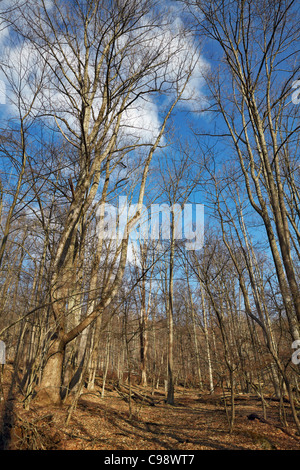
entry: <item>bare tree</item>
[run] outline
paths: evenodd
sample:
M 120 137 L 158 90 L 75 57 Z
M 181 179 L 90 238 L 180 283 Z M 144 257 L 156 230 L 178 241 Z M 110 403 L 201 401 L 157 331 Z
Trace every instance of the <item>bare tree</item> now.
M 225 128 L 220 124 L 220 131 L 215 134 L 229 137 L 238 160 L 251 205 L 263 222 L 273 258 L 285 308 L 293 338 L 299 340 L 300 296 L 291 245 L 294 227 L 289 222 L 288 210 L 284 185 L 286 159 L 290 160 L 290 151 L 299 128 L 295 118 L 297 112 L 290 101 L 293 83 L 299 71 L 297 43 L 299 39 L 298 13 L 295 0 L 277 1 L 271 4 L 265 1 L 251 2 L 246 1 L 234 2 L 223 0 L 216 3 L 211 1 L 185 2 L 191 9 L 193 17 L 199 30 L 219 46 L 223 57 L 219 57 L 222 70 L 212 78 L 209 85 L 213 101 L 212 108 L 222 118 Z M 231 77 L 226 84 L 221 76 Z
M 128 236 L 124 236 L 116 248 L 110 273 L 102 279 L 101 294 L 93 297 L 85 316 L 79 309 L 80 316 L 69 329 L 66 319 L 82 299 L 81 292 L 83 287 L 81 267 L 85 250 L 79 248 L 84 242 L 86 219 L 93 209 L 96 201 L 106 202 L 106 186 L 101 187 L 102 167 L 106 165 L 106 178 L 111 181 L 112 176 L 108 169 L 109 162 L 115 159 L 130 158 L 138 148 L 143 157 L 138 177 L 139 185 L 137 191 L 138 209 L 126 225 L 127 235 L 140 215 L 150 163 L 164 133 L 169 118 L 177 102 L 182 98 L 195 64 L 195 58 L 186 55 L 187 43 L 180 40 L 186 33 L 180 28 L 170 35 L 168 15 L 150 1 L 109 2 L 104 0 L 79 2 L 56 0 L 50 3 L 32 0 L 6 20 L 23 41 L 24 46 L 39 54 L 40 67 L 44 70 L 48 85 L 42 89 L 33 112 L 59 132 L 72 148 L 75 156 L 74 172 L 69 175 L 71 194 L 70 203 L 65 205 L 61 225 L 51 263 L 50 295 L 51 307 L 52 342 L 44 367 L 40 389 L 45 391 L 52 401 L 59 402 L 61 379 L 65 348 L 92 323 L 111 302 L 121 284 L 127 258 Z M 159 127 L 142 139 L 136 128 L 143 104 L 156 93 L 166 94 L 170 99 Z M 96 290 L 95 283 L 91 281 L 90 288 Z

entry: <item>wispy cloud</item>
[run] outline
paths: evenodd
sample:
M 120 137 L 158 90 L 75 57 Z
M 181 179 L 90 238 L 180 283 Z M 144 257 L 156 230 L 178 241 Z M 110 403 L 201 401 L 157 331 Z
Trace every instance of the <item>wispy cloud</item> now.
M 156 50 L 160 50 L 159 65 L 161 74 L 157 75 L 154 68 L 145 79 L 145 90 L 154 83 L 163 91 L 167 90 L 168 86 L 179 77 L 179 88 L 183 83 L 185 77 L 184 68 L 192 56 L 195 60 L 193 73 L 183 95 L 181 105 L 188 109 L 197 110 L 203 101 L 202 90 L 204 82 L 203 75 L 208 66 L 203 57 L 199 56 L 192 35 L 183 31 L 183 24 L 180 14 L 180 10 L 173 5 L 168 19 L 155 27 L 150 27 L 152 19 L 145 16 L 142 21 L 144 28 L 149 23 L 149 27 L 143 37 L 142 45 L 139 50 L 138 40 L 133 62 L 127 66 L 138 69 L 147 52 L 151 58 Z M 0 62 L 6 65 L 6 71 L 10 77 L 11 81 L 18 85 L 18 91 L 22 98 L 23 107 L 29 106 L 36 91 L 37 82 L 41 79 L 42 67 L 41 58 L 37 57 L 37 52 L 27 41 L 8 44 L 9 30 L 4 23 L 0 29 Z M 141 96 L 132 103 L 125 111 L 122 120 L 122 130 L 124 138 L 137 140 L 142 143 L 151 142 L 157 135 L 161 126 L 160 107 L 167 102 L 149 93 L 146 100 Z M 80 131 L 78 121 L 72 111 L 72 106 L 77 105 L 80 110 L 80 97 L 74 88 L 65 79 L 65 90 L 55 87 L 55 83 L 51 83 L 51 73 L 49 69 L 45 75 L 45 83 L 35 102 L 34 110 L 36 114 L 51 113 L 66 119 L 68 125 L 75 133 Z M 2 72 L 0 77 L 3 81 L 8 95 L 7 105 L 12 113 L 17 104 L 16 90 Z M 66 57 L 75 70 L 78 59 L 69 45 L 64 44 L 60 59 L 63 65 Z M 92 108 L 95 117 L 101 105 L 101 92 L 99 88 L 99 93 Z M 66 66 L 70 81 L 77 81 L 70 67 Z M 91 84 L 93 82 L 95 69 L 92 63 L 89 70 Z M 54 59 L 50 56 L 46 58 L 49 66 L 53 66 Z M 49 0 L 46 7 L 50 10 L 53 4 Z M 125 36 L 122 40 L 127 41 Z

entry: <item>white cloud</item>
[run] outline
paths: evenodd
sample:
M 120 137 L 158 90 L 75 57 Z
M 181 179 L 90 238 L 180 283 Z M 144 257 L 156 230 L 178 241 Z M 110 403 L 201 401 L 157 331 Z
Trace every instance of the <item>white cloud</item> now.
M 170 82 L 175 80 L 182 70 L 181 87 L 185 78 L 184 69 L 188 64 L 191 57 L 196 57 L 197 52 L 191 34 L 182 34 L 183 25 L 180 16 L 180 9 L 173 6 L 171 13 L 171 22 L 162 20 L 160 25 L 153 29 L 151 17 L 144 17 L 141 25 L 146 29 L 137 28 L 135 33 L 140 35 L 142 29 L 142 48 L 137 46 L 133 56 L 128 57 L 128 61 L 124 60 L 125 69 L 130 66 L 132 70 L 138 69 L 147 54 L 152 58 L 158 49 L 160 53 L 157 59 L 160 64 L 160 74 L 151 76 L 151 71 L 141 84 L 146 89 L 156 81 L 158 86 L 166 90 Z M 147 95 L 147 99 L 138 98 L 131 106 L 126 109 L 122 118 L 122 129 L 125 139 L 138 139 L 140 143 L 147 143 L 157 136 L 162 122 L 159 115 L 161 101 L 155 101 L 155 95 Z M 25 41 L 22 45 L 12 45 L 7 50 L 10 56 L 9 64 L 13 71 L 13 80 L 17 80 L 22 76 L 22 98 L 26 107 L 32 102 L 34 91 L 34 81 L 39 75 L 39 65 L 36 51 Z M 80 98 L 72 86 L 65 81 L 66 89 L 69 93 L 69 97 L 57 88 L 51 85 L 51 81 L 47 79 L 42 93 L 35 103 L 36 113 L 40 109 L 47 111 L 47 106 L 59 116 L 64 117 L 74 132 L 79 131 L 77 121 L 72 115 L 72 102 L 78 104 L 80 109 Z M 202 57 L 197 57 L 197 62 L 189 83 L 184 92 L 181 106 L 194 110 L 199 109 L 199 103 L 203 100 L 201 92 L 203 85 L 203 73 L 207 65 Z M 74 70 L 78 70 L 74 53 L 66 43 L 59 59 L 64 63 L 67 56 L 70 65 L 75 64 Z M 93 110 L 96 116 L 101 104 L 101 95 L 100 90 L 93 106 Z M 8 35 L 8 29 L 2 29 L 0 33 L 0 49 Z M 92 63 L 89 70 L 91 84 L 93 82 L 95 70 Z M 120 49 L 127 40 L 133 41 L 134 37 L 130 38 L 124 35 L 119 45 Z M 76 82 L 75 76 L 69 67 L 69 80 Z M 53 5 L 52 0 L 47 0 L 46 5 L 49 10 Z M 2 59 L 5 59 L 4 48 L 2 48 Z M 51 65 L 50 55 L 47 59 Z M 29 0 L 30 4 L 37 0 Z M 139 88 L 138 93 L 143 89 Z M 0 79 L 4 79 L 2 74 Z M 67 132 L 64 125 L 63 129 Z
M 149 99 L 145 100 L 140 98 L 131 107 L 127 108 L 122 117 L 122 128 L 125 135 L 132 136 L 138 139 L 143 143 L 153 142 L 153 141 L 157 136 L 159 132 L 161 124 L 158 114 L 158 108 L 156 104 Z

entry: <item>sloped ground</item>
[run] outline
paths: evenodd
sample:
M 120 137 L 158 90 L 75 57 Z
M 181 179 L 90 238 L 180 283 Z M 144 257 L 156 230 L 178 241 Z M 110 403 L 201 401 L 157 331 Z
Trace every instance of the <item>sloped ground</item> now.
M 175 406 L 166 405 L 162 391 L 157 391 L 154 396 L 155 407 L 139 400 L 132 402 L 132 418 L 129 419 L 129 405 L 109 383 L 105 398 L 100 397 L 100 387 L 91 393 L 84 392 L 80 398 L 67 426 L 65 425 L 70 404 L 65 404 L 61 407 L 52 407 L 39 405 L 33 401 L 29 411 L 24 410 L 21 395 L 15 395 L 0 405 L 1 419 L 1 449 L 65 450 L 182 450 L 300 450 L 300 439 L 296 434 L 291 420 L 288 430 L 289 434 L 279 429 L 278 402 L 268 401 L 267 414 L 268 424 L 257 420 L 251 421 L 246 417 L 251 413 L 262 414 L 260 401 L 256 397 L 238 396 L 236 402 L 236 418 L 233 432 L 229 435 L 227 419 L 221 395 L 199 395 L 197 390 L 178 389 L 175 395 Z M 6 399 L 10 384 L 5 382 L 4 387 Z M 140 392 L 142 388 L 134 388 Z M 150 396 L 150 388 L 146 393 Z

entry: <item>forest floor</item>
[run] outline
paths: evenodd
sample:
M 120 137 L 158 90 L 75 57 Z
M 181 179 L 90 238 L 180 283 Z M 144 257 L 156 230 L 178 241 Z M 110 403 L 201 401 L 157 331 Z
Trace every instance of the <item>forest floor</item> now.
M 66 420 L 70 406 L 70 401 L 60 406 L 46 406 L 33 400 L 28 411 L 24 409 L 23 403 L 24 397 L 19 393 L 9 395 L 9 372 L 4 375 L 4 390 L 5 400 L 0 403 L 0 448 L 7 450 L 144 450 L 182 451 L 213 450 L 300 450 L 300 440 L 290 418 L 290 412 L 286 403 L 289 426 L 287 430 L 280 429 L 278 402 L 267 398 L 267 424 L 258 420 L 249 420 L 247 416 L 252 413 L 262 416 L 261 401 L 253 395 L 236 395 L 236 417 L 233 432 L 229 433 L 228 421 L 221 393 L 209 394 L 201 394 L 195 389 L 176 387 L 174 407 L 165 403 L 165 395 L 163 390 L 156 390 L 152 397 L 154 406 L 147 400 L 132 400 L 132 416 L 130 417 L 128 402 L 119 393 L 112 382 L 108 382 L 105 397 L 101 398 L 101 385 L 99 381 L 93 392 L 83 391 L 67 425 Z M 134 386 L 134 390 L 151 397 L 151 389 Z

